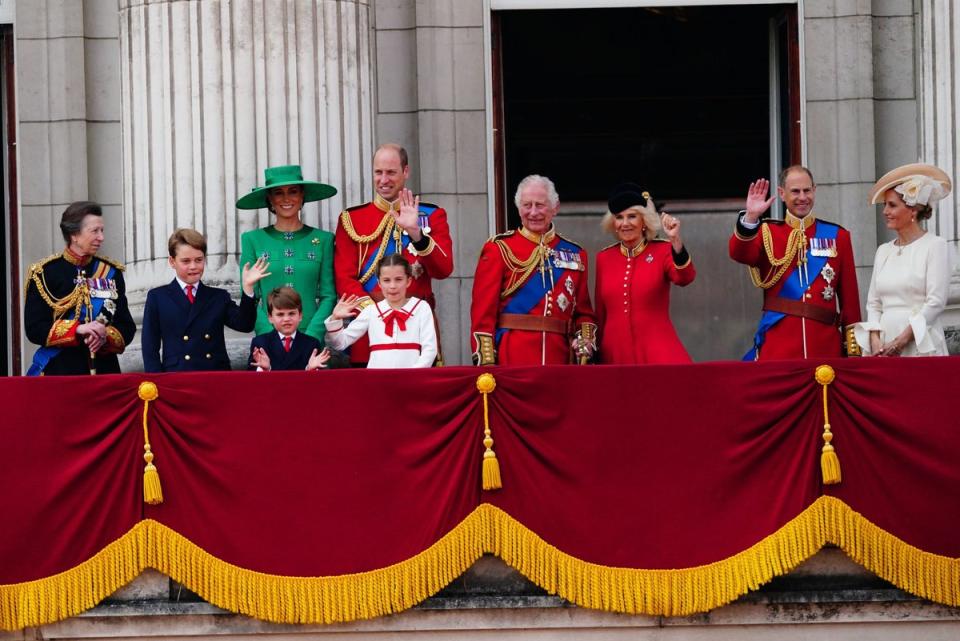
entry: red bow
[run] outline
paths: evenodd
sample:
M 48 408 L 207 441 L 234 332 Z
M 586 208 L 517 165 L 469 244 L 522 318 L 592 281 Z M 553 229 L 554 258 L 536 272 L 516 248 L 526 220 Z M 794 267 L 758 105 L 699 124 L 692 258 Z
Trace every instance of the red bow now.
M 406 320 L 409 318 L 410 314 L 404 310 L 398 309 L 399 310 L 394 310 L 382 317 L 385 324 L 385 335 L 392 338 L 394 323 L 402 331 L 406 331 Z

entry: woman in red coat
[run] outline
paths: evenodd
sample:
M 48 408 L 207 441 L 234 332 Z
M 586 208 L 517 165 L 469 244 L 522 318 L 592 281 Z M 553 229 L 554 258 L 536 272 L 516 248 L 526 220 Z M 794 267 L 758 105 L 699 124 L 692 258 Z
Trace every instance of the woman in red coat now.
M 676 333 L 669 316 L 669 296 L 671 283 L 684 287 L 695 279 L 695 269 L 681 239 L 679 220 L 666 213 L 658 215 L 650 196 L 636 184 L 628 183 L 616 187 L 609 198 L 609 211 L 601 222 L 604 229 L 613 233 L 620 241 L 597 254 L 595 296 L 599 335 L 599 360 L 604 364 L 687 363 L 691 360 Z M 657 231 L 662 227 L 667 240 L 656 239 Z

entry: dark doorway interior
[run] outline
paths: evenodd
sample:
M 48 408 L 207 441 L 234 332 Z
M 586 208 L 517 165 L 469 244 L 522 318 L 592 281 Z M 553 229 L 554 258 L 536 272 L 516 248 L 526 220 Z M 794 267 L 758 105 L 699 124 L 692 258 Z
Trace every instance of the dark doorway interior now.
M 770 174 L 770 20 L 783 15 L 783 6 L 744 6 L 553 10 L 499 12 L 494 22 L 495 78 L 499 76 L 503 142 L 502 197 L 509 203 L 516 184 L 528 173 L 541 173 L 554 179 L 564 202 L 605 201 L 611 185 L 630 179 L 650 188 L 657 200 L 714 200 L 741 196 L 745 185 L 758 176 Z M 782 124 L 792 126 L 789 104 L 781 104 Z M 786 157 L 794 156 L 789 135 L 781 144 Z M 516 224 L 516 212 L 508 205 L 510 227 Z

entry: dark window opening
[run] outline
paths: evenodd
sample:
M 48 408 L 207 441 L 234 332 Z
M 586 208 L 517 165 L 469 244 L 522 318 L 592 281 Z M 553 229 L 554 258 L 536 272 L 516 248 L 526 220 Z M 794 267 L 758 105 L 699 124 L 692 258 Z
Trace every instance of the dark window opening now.
M 649 188 L 657 200 L 717 200 L 740 196 L 750 180 L 770 174 L 771 99 L 770 41 L 772 32 L 778 40 L 777 73 L 788 73 L 788 25 L 781 5 L 510 11 L 497 12 L 494 22 L 495 109 L 501 109 L 497 138 L 502 137 L 502 166 L 498 168 L 498 198 L 506 201 L 510 227 L 518 222 L 511 200 L 518 181 L 530 172 L 552 177 L 564 202 L 605 201 L 610 188 L 620 181 L 636 181 Z M 779 97 L 781 150 L 785 158 L 796 158 L 789 90 L 791 79 L 781 74 Z M 777 19 L 777 29 L 771 30 L 771 19 Z

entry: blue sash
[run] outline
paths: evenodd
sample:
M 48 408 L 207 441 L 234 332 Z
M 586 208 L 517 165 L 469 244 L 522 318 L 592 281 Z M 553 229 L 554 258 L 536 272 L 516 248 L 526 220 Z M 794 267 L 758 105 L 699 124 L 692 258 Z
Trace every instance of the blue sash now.
M 551 266 L 552 278 L 542 280 L 531 275 L 523 285 L 517 289 L 500 313 L 521 314 L 528 314 L 546 295 L 552 289 L 551 284 L 559 283 L 566 268 Z M 568 252 L 579 255 L 580 251 L 579 247 L 561 238 L 561 241 L 552 249 Z M 495 336 L 495 342 L 498 347 L 504 334 L 509 330 L 505 328 L 497 328 Z
M 372 267 L 375 260 L 381 260 L 397 251 L 396 243 L 388 241 L 385 248 L 382 256 L 378 257 L 376 252 L 369 256 L 362 266 L 359 272 L 360 275 L 364 274 Z M 421 204 L 419 207 L 419 227 L 422 229 L 429 227 L 429 217 L 438 207 Z M 375 270 L 368 280 L 361 285 L 368 294 L 373 292 L 379 284 L 378 275 Z M 405 234 L 401 234 L 401 244 L 400 251 L 406 248 L 411 242 L 409 235 Z
M 58 355 L 62 348 L 56 347 L 44 346 L 37 350 L 34 355 L 32 363 L 26 374 L 28 376 L 39 376 L 52 359 Z M 96 319 L 102 310 L 103 305 L 106 299 L 100 298 L 91 298 L 91 318 Z M 116 268 L 111 266 L 103 278 L 111 280 L 115 277 Z M 95 258 L 91 262 L 91 273 L 95 274 L 97 271 L 99 259 Z M 79 311 L 79 318 L 85 318 L 87 310 L 86 304 L 81 304 Z M 64 320 L 74 320 L 75 317 L 72 311 L 64 317 Z
M 754 339 L 754 346 L 743 356 L 742 361 L 756 361 L 759 350 L 765 341 L 765 334 L 776 324 L 785 317 L 784 313 L 765 310 L 762 315 Z M 800 278 L 801 269 L 796 267 L 785 281 L 783 286 L 778 296 L 784 298 L 792 300 L 800 300 L 807 289 L 801 285 Z M 822 221 L 817 221 L 813 238 L 828 240 L 836 239 L 840 226 Z M 807 256 L 807 273 L 813 275 L 811 282 L 819 275 L 827 261 L 828 256 L 812 256 L 808 251 Z

